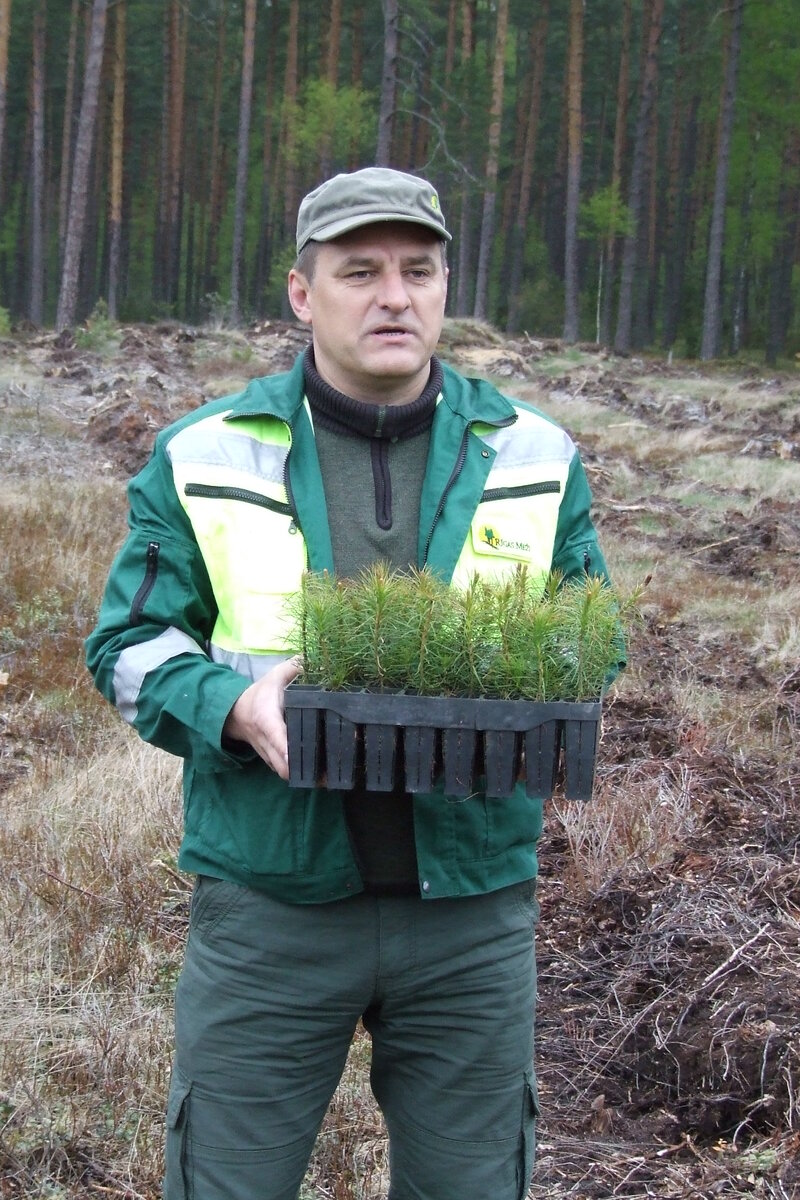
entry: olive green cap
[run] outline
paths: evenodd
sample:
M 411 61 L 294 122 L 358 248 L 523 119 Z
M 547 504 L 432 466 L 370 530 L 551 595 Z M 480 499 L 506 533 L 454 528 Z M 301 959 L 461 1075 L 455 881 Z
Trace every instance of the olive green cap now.
M 368 167 L 355 172 L 339 174 L 323 183 L 306 195 L 300 205 L 297 223 L 297 254 L 310 241 L 327 242 L 362 226 L 387 221 L 401 221 L 419 225 L 431 230 L 442 240 L 453 240 L 447 230 L 435 188 L 421 177 L 384 167 Z

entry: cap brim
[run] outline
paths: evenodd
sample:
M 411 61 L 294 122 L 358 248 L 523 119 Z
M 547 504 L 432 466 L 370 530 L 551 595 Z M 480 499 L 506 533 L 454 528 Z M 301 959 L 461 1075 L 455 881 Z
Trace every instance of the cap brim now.
M 327 242 L 354 230 L 370 225 L 391 222 L 398 222 L 415 225 L 428 229 L 441 240 L 452 241 L 452 235 L 440 224 L 420 218 L 411 217 L 405 213 L 389 212 L 382 212 L 352 216 L 327 223 L 318 229 L 312 230 L 298 248 L 298 252 L 310 241 Z

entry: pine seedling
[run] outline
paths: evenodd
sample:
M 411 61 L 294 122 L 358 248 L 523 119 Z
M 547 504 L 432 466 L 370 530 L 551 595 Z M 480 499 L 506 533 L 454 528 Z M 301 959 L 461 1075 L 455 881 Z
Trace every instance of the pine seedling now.
M 379 562 L 364 569 L 351 586 L 352 598 L 358 609 L 358 619 L 352 623 L 358 659 L 364 664 L 358 683 L 380 689 L 405 686 L 413 666 L 414 648 L 409 638 L 407 605 L 408 591 L 400 574 L 392 571 L 385 562 Z
M 555 635 L 554 660 L 558 667 L 558 678 L 554 683 L 559 699 L 590 700 L 600 696 L 609 673 L 619 660 L 621 645 L 620 604 L 614 590 L 599 576 L 579 581 L 566 581 L 554 597 Z
M 289 599 L 289 611 L 293 620 L 294 636 L 290 649 L 301 656 L 303 663 L 303 681 L 335 690 L 348 685 L 352 671 L 352 660 L 347 632 L 348 627 L 346 587 L 344 581 L 338 580 L 330 573 L 304 575 L 300 591 Z
M 445 621 L 452 602 L 451 590 L 439 578 L 426 569 L 413 569 L 405 579 L 408 618 L 407 627 L 409 654 L 408 686 L 421 694 L 435 694 L 440 686 L 436 681 L 442 678 L 442 651 L 441 640 L 438 634 Z
M 296 633 L 294 650 L 302 654 L 306 681 L 334 689 L 350 686 L 398 690 L 411 689 L 423 695 L 484 696 L 538 700 L 597 700 L 624 651 L 624 631 L 636 615 L 641 588 L 623 601 L 601 577 L 566 581 L 555 572 L 543 584 L 521 567 L 500 581 L 473 576 L 464 588 L 448 586 L 427 570 L 399 573 L 380 563 L 367 568 L 355 580 L 338 580 L 328 575 L 308 575 L 291 607 Z

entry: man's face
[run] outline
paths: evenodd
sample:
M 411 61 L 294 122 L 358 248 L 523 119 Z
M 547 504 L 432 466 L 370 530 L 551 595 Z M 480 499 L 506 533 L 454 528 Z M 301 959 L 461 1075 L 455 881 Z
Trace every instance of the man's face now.
M 289 298 L 297 318 L 312 326 L 316 366 L 323 379 L 345 394 L 362 401 L 383 404 L 406 404 L 419 396 L 429 378 L 429 362 L 440 335 L 444 313 L 447 280 L 438 237 L 407 222 L 368 225 L 318 247 L 312 280 L 293 269 L 289 276 Z

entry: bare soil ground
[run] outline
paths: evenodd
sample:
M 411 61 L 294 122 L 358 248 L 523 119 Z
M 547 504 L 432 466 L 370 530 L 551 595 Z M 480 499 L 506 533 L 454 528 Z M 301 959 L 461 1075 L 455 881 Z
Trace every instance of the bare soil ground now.
M 651 575 L 629 671 L 606 704 L 595 797 L 590 806 L 553 802 L 541 848 L 537 1053 L 542 1113 L 533 1197 L 800 1197 L 800 608 L 800 377 L 740 365 L 730 368 L 611 356 L 598 350 L 526 338 L 510 341 L 477 324 L 449 322 L 441 354 L 466 374 L 481 374 L 550 413 L 576 436 L 595 493 L 598 526 L 614 573 L 630 585 Z M 308 341 L 304 328 L 264 321 L 239 333 L 165 325 L 123 328 L 102 351 L 78 347 L 72 337 L 36 334 L 0 344 L 0 474 L 9 482 L 107 477 L 121 482 L 145 462 L 156 429 L 204 400 L 236 390 L 251 376 L 285 369 Z M 379 1189 L 386 1148 L 377 1114 L 351 1091 L 336 1097 L 308 1183 L 308 1197 L 378 1197 L 357 1180 L 368 1174 Z M 2 1102 L 14 1082 L 0 1077 L 0 1195 L 153 1196 L 151 1184 L 121 1185 L 100 1144 L 73 1146 L 59 1176 L 67 1191 L 42 1191 L 34 1155 L 22 1159 L 4 1136 Z M 0 793 L 11 794 L 37 758 L 21 714 L 35 688 L 24 669 L 25 647 L 0 647 Z M 153 901 L 172 914 L 167 935 L 180 937 L 186 910 L 161 896 Z M 123 531 L 109 529 L 109 558 Z

